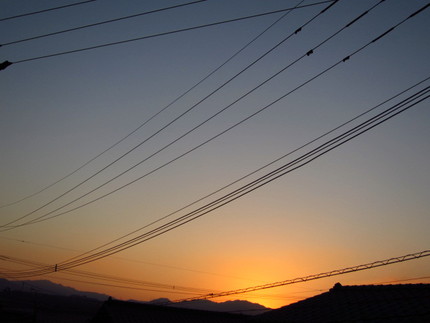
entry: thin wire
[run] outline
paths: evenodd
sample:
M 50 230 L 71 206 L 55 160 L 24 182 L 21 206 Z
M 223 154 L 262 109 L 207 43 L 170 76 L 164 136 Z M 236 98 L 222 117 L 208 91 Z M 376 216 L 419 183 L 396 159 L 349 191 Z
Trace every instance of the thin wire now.
M 101 259 L 134 246 L 148 240 L 170 231 L 179 227 L 229 203 L 234 200 L 239 198 L 269 183 L 274 180 L 303 166 L 311 162 L 332 150 L 375 127 L 427 99 L 429 96 L 411 103 L 407 107 L 401 105 L 402 110 L 393 110 L 396 112 L 387 116 L 382 113 L 347 132 L 349 136 L 345 138 L 346 134 L 337 137 L 330 141 L 332 146 L 328 146 L 328 143 L 322 145 L 312 152 L 316 152 L 316 157 L 310 153 L 306 154 L 306 158 L 311 157 L 310 159 L 306 160 L 297 166 L 298 159 L 293 163 L 289 163 L 287 164 L 289 168 L 285 169 L 285 166 L 271 173 L 276 175 L 276 177 L 273 176 L 261 184 L 260 179 L 254 182 L 259 184 L 244 192 L 241 192 L 241 194 L 205 212 L 178 224 L 172 221 L 175 225 L 166 229 L 159 231 L 151 230 L 157 233 L 143 240 L 138 241 L 132 244 L 129 243 L 136 241 L 136 238 L 129 240 L 129 242 L 118 245 L 114 247 L 110 248 L 110 253 L 106 250 L 95 255 L 90 256 L 68 263 L 66 262 L 62 263 L 61 270 L 68 269 Z M 362 50 L 370 44 L 388 34 L 388 32 L 386 32 L 361 48 Z M 392 112 L 393 108 L 385 110 Z M 353 54 L 359 53 L 356 50 Z M 125 246 L 120 249 L 118 248 L 121 246 Z M 390 31 L 395 30 L 392 27 Z M 386 118 L 381 121 L 380 118 Z M 289 167 L 293 164 L 293 168 Z M 281 169 L 282 173 L 278 173 Z M 322 149 L 326 149 L 325 150 L 321 152 Z M 261 178 L 267 177 L 267 175 Z M 352 56 L 351 54 L 348 58 Z M 368 127 L 364 129 L 363 127 Z
M 224 277 L 232 279 L 245 281 L 252 282 L 258 282 L 255 280 L 248 279 L 231 275 L 227 275 L 211 272 L 193 269 L 181 267 L 162 264 L 143 261 L 134 259 L 119 257 L 115 257 L 115 259 L 125 261 L 143 264 L 147 265 L 176 270 L 183 271 L 191 272 L 199 274 L 209 275 L 213 276 Z M 61 250 L 72 252 L 84 252 L 81 250 L 71 249 L 58 246 L 51 245 L 38 243 L 31 241 L 0 236 L 0 239 L 4 239 L 6 240 L 18 242 L 26 244 L 30 244 L 43 247 L 53 248 Z M 42 264 L 38 263 L 37 265 L 39 266 Z
M 294 160 L 234 191 L 200 208 L 159 227 L 127 241 L 89 256 L 77 260 L 60 263 L 60 268 L 71 268 L 107 257 L 119 252 L 125 250 L 166 233 L 197 219 L 226 205 L 285 175 L 306 165 L 343 144 L 368 131 L 378 125 L 390 119 L 400 113 L 403 112 L 428 98 L 427 97 L 411 104 L 405 108 L 404 106 L 408 100 L 391 108 L 346 132 L 343 134 L 334 138 L 322 145 Z M 404 108 L 388 117 L 385 120 L 379 121 L 380 118 L 385 116 L 386 111 L 395 110 L 400 108 Z M 373 121 L 373 125 L 368 126 Z M 367 126 L 369 128 L 363 130 Z
M 26 272 L 25 275 L 38 275 L 60 270 L 66 270 L 105 258 L 114 254 L 125 250 L 161 235 L 188 223 L 225 205 L 285 175 L 302 167 L 360 135 L 427 99 L 430 95 L 416 101 L 415 94 L 410 97 L 353 128 L 323 144 L 293 161 L 288 163 L 233 192 L 226 195 L 229 199 L 223 197 L 195 211 L 189 213 L 173 221 L 132 239 L 100 252 L 72 261 L 66 261 L 58 264 L 49 268 L 33 271 Z M 204 210 L 203 214 L 199 210 Z M 429 92 L 429 86 L 426 91 Z
M 79 199 L 93 192 L 97 189 L 103 186 L 119 176 L 120 174 L 109 181 L 74 200 L 54 210 L 36 218 L 15 226 L 12 226 L 6 229 L 0 231 L 5 231 L 27 225 L 41 222 L 66 214 L 81 208 L 104 198 L 146 177 L 194 151 L 210 142 L 250 119 L 286 97 L 314 80 L 334 68 L 338 65 L 350 59 L 350 58 L 392 31 L 413 16 L 413 14 L 388 30 L 373 40 L 369 42 L 346 57 L 321 72 L 307 81 L 303 83 L 274 101 L 258 110 L 252 114 L 238 122 L 221 132 L 182 154 L 171 160 L 137 178 L 136 179 L 121 186 L 116 189 L 90 201 L 68 210 L 48 217 L 47 216 L 69 205 Z M 313 49 L 315 49 L 333 37 L 331 36 Z M 1 226 L 6 228 L 10 223 Z M 343 29 L 351 25 L 352 24 L 347 24 Z M 135 164 L 132 168 L 136 167 L 139 164 Z M 377 5 L 382 2 L 381 0 Z M 302 57 L 307 55 L 306 53 Z M 18 221 L 18 219 L 12 222 Z M 420 9 L 418 12 L 423 10 Z
M 87 1 L 83 1 L 71 4 L 46 9 L 34 12 L 27 13 L 13 16 L 4 18 L 0 18 L 0 22 L 3 21 L 19 18 L 27 16 L 34 15 L 47 12 L 74 6 L 85 4 L 87 3 L 97 1 L 95 0 L 85 0 Z
M 168 127 L 191 111 L 207 99 L 243 73 L 254 65 L 297 33 L 293 32 L 278 43 L 235 75 L 214 90 L 178 116 L 141 142 L 105 166 L 89 177 L 74 186 L 50 201 L 46 203 L 34 210 L 20 217 L 1 226 L 0 228 L 6 227 L 31 215 L 54 202 L 84 184 L 126 156 L 160 133 Z M 45 214 L 25 223 L 33 223 L 48 216 L 86 196 L 104 186 L 151 158 L 189 133 L 193 131 L 219 114 L 247 95 L 273 78 L 284 70 L 290 66 L 288 66 L 246 94 L 205 121 L 160 150 L 141 161 L 125 171 L 99 186 L 71 201 Z M 335 1 L 322 11 L 316 15 L 298 29 L 303 28 L 310 23 L 336 3 Z M 164 165 L 151 172 L 146 174 L 142 178 L 166 166 L 167 164 Z M 168 162 L 169 164 L 175 160 Z M 185 154 L 188 154 L 190 151 Z
M 71 259 L 82 258 L 72 261 L 68 260 L 59 264 L 59 268 L 63 269 L 67 269 L 104 258 L 142 243 L 184 225 L 242 197 L 263 186 L 281 177 L 306 165 L 334 149 L 344 144 L 375 127 L 427 99 L 429 95 L 417 101 L 416 95 L 421 96 L 429 92 L 429 87 L 419 92 L 353 128 L 321 145 L 311 151 L 240 188 L 198 209 L 154 229 L 139 236 L 89 256 L 84 257 L 78 256 Z M 410 105 L 405 107 L 408 103 Z
M 237 56 L 270 29 L 277 23 L 287 16 L 292 10 L 285 13 L 279 18 L 241 48 L 220 65 L 186 91 L 179 96 L 164 107 L 141 124 L 131 132 L 91 159 L 70 173 L 64 176 L 58 180 L 34 193 L 33 193 L 13 202 L 6 204 L 0 206 L 2 208 L 14 205 L 19 203 L 27 199 L 37 195 L 45 191 L 60 182 L 68 178 L 104 154 L 109 151 L 128 138 L 151 121 L 160 114 L 166 110 L 183 97 L 205 81 L 228 63 Z M 299 4 L 303 2 L 305 0 L 302 0 Z
M 231 295 L 243 294 L 248 292 L 278 287 L 325 278 L 354 272 L 361 271 L 389 265 L 408 261 L 430 256 L 430 250 L 426 250 L 420 252 L 383 260 L 379 260 L 374 262 L 341 269 L 333 270 L 332 271 L 318 274 L 301 277 L 273 283 L 269 284 L 251 287 L 219 293 L 213 293 L 192 298 L 177 300 L 173 302 L 192 301 L 190 300 L 207 299 Z
M 294 8 L 286 8 L 277 10 L 253 15 L 226 20 L 217 22 L 179 29 L 171 31 L 154 34 L 130 39 L 102 44 L 89 47 L 72 50 L 51 54 L 19 60 L 11 63 L 15 64 L 59 56 L 90 50 L 106 47 L 127 43 L 162 36 L 194 30 L 209 27 L 220 25 L 228 23 L 240 21 L 274 14 L 286 11 L 292 10 Z M 301 6 L 294 9 L 298 9 L 322 4 L 339 1 L 340 0 L 327 0 Z
M 80 270 L 68 270 L 60 272 L 63 274 L 70 275 L 108 282 L 120 283 L 137 286 L 143 286 L 155 288 L 161 288 L 165 290 L 175 289 L 173 290 L 193 292 L 193 294 L 212 291 L 213 290 L 207 289 L 199 288 L 153 282 L 139 280 L 103 274 Z M 7 256 L 2 256 L 1 260 L 34 268 L 51 268 L 53 267 L 43 263 L 25 260 L 20 258 Z M 10 271 L 1 271 L 1 274 L 10 278 L 14 279 L 27 277 L 25 273 L 29 271 L 18 270 Z
M 67 33 L 73 31 L 84 29 L 92 27 L 110 23 L 142 16 L 168 10 L 186 6 L 203 2 L 208 0 L 199 0 L 177 5 L 153 10 L 131 15 L 113 19 L 108 20 L 96 23 L 89 24 L 81 26 L 63 30 L 40 35 L 22 39 L 8 42 L 0 45 L 1 46 L 6 46 L 19 43 L 28 41 L 47 37 L 60 34 Z M 94 1 L 96 0 L 91 0 Z
M 257 169 L 251 172 L 220 188 L 215 191 L 200 198 L 154 221 L 137 229 L 98 247 L 90 250 L 83 254 L 87 254 L 100 249 L 125 238 L 131 235 L 151 226 L 176 214 L 222 191 L 268 167 L 283 159 L 323 138 L 358 119 L 363 116 L 375 110 L 379 107 L 392 100 L 396 98 L 426 81 L 430 79 L 430 76 L 425 79 L 419 82 L 395 95 L 349 120 L 300 146 Z

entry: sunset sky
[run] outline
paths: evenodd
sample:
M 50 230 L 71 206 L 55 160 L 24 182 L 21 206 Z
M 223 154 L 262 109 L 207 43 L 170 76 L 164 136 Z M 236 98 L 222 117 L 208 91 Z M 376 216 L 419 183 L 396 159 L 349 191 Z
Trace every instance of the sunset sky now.
M 98 0 L 71 7 L 10 19 L 6 18 L 72 3 L 65 0 L 3 1 L 0 17 L 0 63 L 6 60 L 15 63 L 0 72 L 0 255 L 23 260 L 26 264 L 56 265 L 160 220 L 120 241 L 130 239 L 197 209 L 282 166 L 430 85 L 430 7 L 405 21 L 428 2 L 424 0 L 341 0 L 319 15 L 330 2 L 227 23 L 71 53 L 66 52 L 320 2 L 309 0 L 208 0 L 145 15 L 22 42 L 15 41 L 186 3 L 179 1 Z M 208 293 L 225 291 L 305 276 L 430 249 L 430 112 L 428 99 L 302 167 L 191 222 L 114 255 L 73 269 L 121 278 L 115 283 L 74 275 L 67 271 L 21 279 L 46 279 L 83 290 L 101 292 L 122 299 L 148 300 L 165 297 L 173 300 Z M 219 299 L 244 299 L 274 308 L 326 291 L 336 283 L 353 284 L 430 282 L 430 257 L 362 272 Z M 294 150 L 413 86 L 398 97 L 298 151 Z M 4 260 L 0 260 L 0 277 L 8 278 L 12 271 L 37 268 Z M 123 278 L 148 282 L 145 286 L 125 284 Z M 245 95 L 285 67 L 284 71 L 245 97 Z M 337 32 L 369 9 L 368 13 L 349 27 Z M 193 87 L 237 53 L 234 57 L 195 88 Z M 288 36 L 287 40 L 264 57 L 260 57 Z M 373 40 L 396 25 L 395 29 L 371 44 Z

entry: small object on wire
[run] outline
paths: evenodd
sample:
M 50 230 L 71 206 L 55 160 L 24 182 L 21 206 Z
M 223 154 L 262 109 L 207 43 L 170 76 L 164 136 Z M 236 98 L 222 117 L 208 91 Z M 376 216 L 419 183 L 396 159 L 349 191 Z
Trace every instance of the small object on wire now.
M 1 63 L 0 64 L 0 70 L 4 70 L 5 69 L 9 66 L 13 64 L 13 63 L 6 60 L 7 61 L 5 61 Z

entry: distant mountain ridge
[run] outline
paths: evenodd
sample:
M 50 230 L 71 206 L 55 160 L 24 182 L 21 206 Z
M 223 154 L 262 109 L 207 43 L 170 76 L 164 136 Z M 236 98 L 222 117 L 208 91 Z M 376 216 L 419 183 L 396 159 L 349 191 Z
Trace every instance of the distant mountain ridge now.
M 81 291 L 74 288 L 55 283 L 48 280 L 37 280 L 11 281 L 0 278 L 0 291 L 7 289 L 24 292 L 37 292 L 41 294 L 64 296 L 77 296 L 86 297 L 102 301 L 108 300 L 109 296 L 104 294 L 92 292 Z M 229 301 L 218 303 L 208 300 L 195 300 L 192 301 L 177 303 L 170 305 L 175 307 L 202 310 L 220 312 L 226 312 L 253 315 L 257 315 L 272 310 L 259 304 L 241 300 Z M 171 301 L 165 297 L 147 302 L 143 301 L 131 300 L 130 301 L 157 305 L 158 304 L 165 304 Z
M 91 298 L 102 301 L 108 300 L 109 296 L 104 294 L 92 292 L 81 291 L 71 287 L 64 286 L 60 284 L 54 283 L 48 280 L 35 280 L 13 281 L 8 281 L 10 280 L 0 278 L 0 290 L 9 289 L 18 291 L 27 292 L 38 292 L 38 293 L 55 295 L 64 296 L 79 296 Z
M 174 307 L 191 309 L 221 312 L 237 313 L 239 314 L 256 315 L 261 314 L 271 310 L 273 310 L 260 304 L 242 300 L 238 300 L 222 302 L 219 303 L 208 300 L 193 300 L 195 301 L 182 302 L 169 305 Z M 145 303 L 154 304 L 165 304 L 169 302 L 169 299 L 161 298 Z

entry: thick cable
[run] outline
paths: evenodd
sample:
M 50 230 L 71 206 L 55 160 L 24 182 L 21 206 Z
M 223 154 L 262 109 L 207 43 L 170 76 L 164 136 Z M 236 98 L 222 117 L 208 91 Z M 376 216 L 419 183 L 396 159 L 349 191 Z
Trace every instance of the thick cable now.
M 198 209 L 159 227 L 127 241 L 94 254 L 71 261 L 66 261 L 59 264 L 59 268 L 67 269 L 104 258 L 142 243 L 179 227 L 213 211 L 281 177 L 306 165 L 325 154 L 373 128 L 425 100 L 428 99 L 429 87 L 424 92 L 420 90 L 421 94 L 427 94 L 427 96 L 417 101 L 413 102 L 415 95 L 399 103 L 344 133 L 319 146 L 311 151 L 292 161 L 238 189 Z

